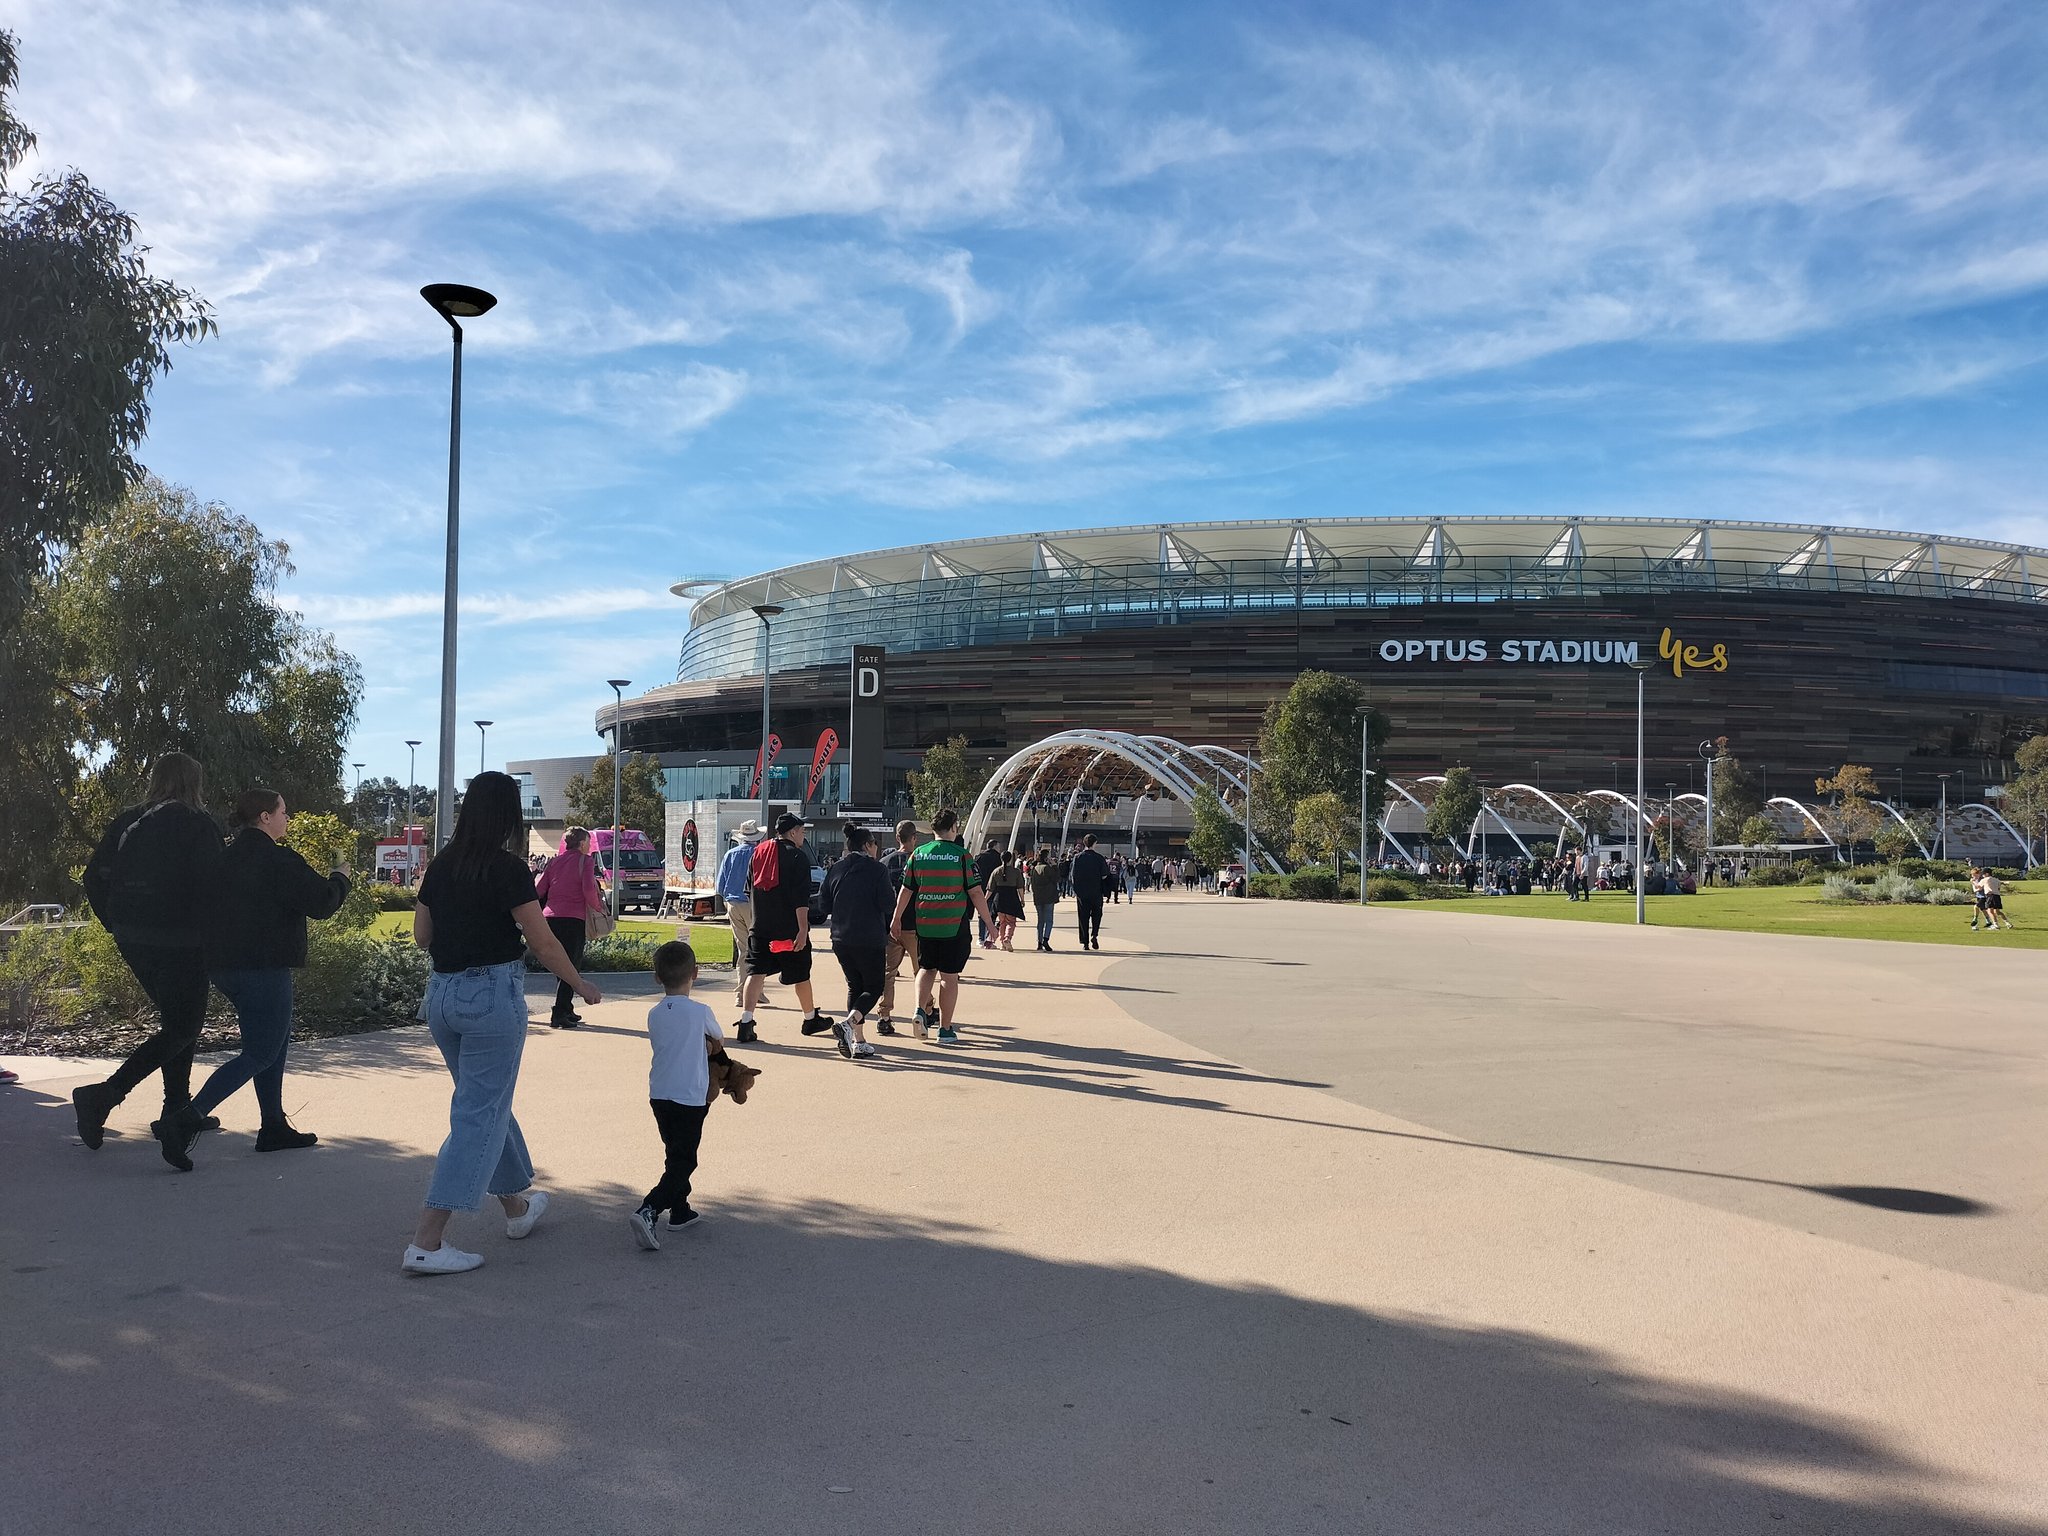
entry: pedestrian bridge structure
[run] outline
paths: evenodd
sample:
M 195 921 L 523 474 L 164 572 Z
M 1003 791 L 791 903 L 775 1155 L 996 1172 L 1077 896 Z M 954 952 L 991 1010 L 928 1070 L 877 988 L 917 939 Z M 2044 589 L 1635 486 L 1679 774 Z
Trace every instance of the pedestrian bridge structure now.
M 1069 847 L 1078 826 L 1135 844 L 1147 806 L 1165 800 L 1191 805 L 1200 789 L 1209 788 L 1242 826 L 1247 796 L 1259 798 L 1261 773 L 1254 759 L 1230 747 L 1185 744 L 1170 737 L 1101 730 L 1070 730 L 1054 733 L 1012 755 L 989 777 L 965 823 L 966 842 L 976 848 L 992 837 L 1015 849 L 1059 817 L 1058 847 Z M 1504 836 L 1526 858 L 1553 853 L 1562 833 L 1572 842 L 1597 840 L 1608 846 L 1639 846 L 1645 830 L 1655 837 L 1675 823 L 1682 842 L 1696 848 L 1705 840 L 1706 796 L 1695 792 L 1646 797 L 1646 805 L 1615 789 L 1570 790 L 1517 782 L 1483 789 L 1479 813 L 1455 842 L 1468 857 L 1491 835 Z M 1422 829 L 1444 777 L 1441 773 L 1399 778 L 1381 774 L 1385 802 L 1376 823 L 1380 849 L 1419 867 L 1429 855 Z M 1969 857 L 1985 857 L 2002 843 L 2018 852 L 2022 866 L 2035 863 L 2030 842 L 1988 803 L 1973 802 L 1948 809 L 1948 842 L 1969 846 Z M 1777 795 L 1763 807 L 1786 847 L 1847 856 L 1832 834 L 1824 807 Z M 1934 855 L 1922 828 L 1888 800 L 1872 805 L 1910 833 L 1924 858 Z M 1277 872 L 1284 867 L 1264 844 L 1254 844 L 1254 867 Z M 1126 828 L 1119 808 L 1128 805 L 1130 820 Z M 1115 819 L 1105 830 L 1105 812 Z
M 1058 731 L 1016 753 L 998 767 L 980 793 L 966 822 L 966 845 L 977 848 L 991 837 L 1020 848 L 1028 817 L 1041 823 L 1055 813 L 1060 817 L 1059 848 L 1068 846 L 1076 815 L 1130 800 L 1132 821 L 1129 834 L 1133 843 L 1146 805 L 1164 798 L 1192 805 L 1198 791 L 1206 786 L 1242 822 L 1248 792 L 1256 799 L 1258 771 L 1246 754 L 1216 745 L 1190 745 L 1162 736 L 1095 730 Z M 1263 845 L 1253 843 L 1254 866 L 1278 873 L 1283 866 Z

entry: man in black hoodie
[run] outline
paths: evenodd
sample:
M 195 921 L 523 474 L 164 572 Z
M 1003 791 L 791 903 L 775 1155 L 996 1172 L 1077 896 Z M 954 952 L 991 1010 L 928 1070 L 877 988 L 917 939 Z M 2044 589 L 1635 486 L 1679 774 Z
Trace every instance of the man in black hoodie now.
M 189 1103 L 193 1052 L 207 1011 L 208 984 L 204 947 L 208 922 L 225 860 L 220 827 L 203 808 L 204 783 L 202 766 L 187 754 L 172 752 L 156 760 L 144 802 L 117 815 L 90 857 L 82 881 L 90 904 L 159 1014 L 159 1027 L 106 1081 L 73 1090 L 79 1137 L 89 1149 L 102 1146 L 106 1117 L 152 1072 L 162 1072 L 165 1116 Z
M 819 916 L 829 921 L 833 951 L 847 980 L 848 1013 L 832 1026 L 840 1054 L 850 1059 L 874 1057 L 874 1047 L 865 1041 L 864 1023 L 883 993 L 890 924 L 896 900 L 896 887 L 887 869 L 874 857 L 872 832 L 852 821 L 844 827 L 845 854 L 828 869 L 814 908 Z

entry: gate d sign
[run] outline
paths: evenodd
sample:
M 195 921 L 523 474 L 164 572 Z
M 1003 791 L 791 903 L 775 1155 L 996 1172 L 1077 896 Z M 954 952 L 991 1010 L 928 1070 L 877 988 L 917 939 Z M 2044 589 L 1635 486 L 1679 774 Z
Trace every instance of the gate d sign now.
M 882 646 L 860 645 L 852 647 L 848 728 L 846 744 L 849 801 L 863 807 L 880 807 L 884 798 L 884 766 L 886 714 L 885 698 L 886 652 Z

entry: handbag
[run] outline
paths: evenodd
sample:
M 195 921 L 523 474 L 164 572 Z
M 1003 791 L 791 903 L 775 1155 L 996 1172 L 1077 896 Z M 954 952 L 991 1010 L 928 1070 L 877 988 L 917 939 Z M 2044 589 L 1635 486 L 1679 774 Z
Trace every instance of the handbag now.
M 608 909 L 603 906 L 593 909 L 587 909 L 585 914 L 586 938 L 592 941 L 601 940 L 612 934 L 616 926 L 615 920 Z

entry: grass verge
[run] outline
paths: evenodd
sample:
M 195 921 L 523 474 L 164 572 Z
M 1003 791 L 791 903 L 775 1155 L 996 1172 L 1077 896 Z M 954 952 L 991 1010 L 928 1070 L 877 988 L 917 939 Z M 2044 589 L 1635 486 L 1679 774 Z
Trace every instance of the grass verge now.
M 2007 914 L 2016 925 L 2014 932 L 1970 931 L 1970 906 L 1851 905 L 1822 902 L 1819 887 L 1709 889 L 1695 896 L 1664 896 L 1646 898 L 1647 923 L 1663 926 L 2048 950 L 2048 905 L 2035 883 L 2009 882 L 2004 893 Z M 1587 902 L 1568 902 L 1561 894 L 1389 903 L 1389 910 L 1437 910 L 1581 922 L 1632 923 L 1635 899 L 1628 893 L 1604 892 Z
M 711 923 L 692 921 L 690 925 L 690 941 L 702 965 L 731 965 L 733 958 L 731 931 L 723 922 Z M 677 924 L 674 920 L 658 920 L 640 917 L 626 917 L 621 920 L 618 931 L 621 935 L 662 940 L 674 937 Z M 371 927 L 371 932 L 380 936 L 411 936 L 413 915 L 409 912 L 379 913 Z

